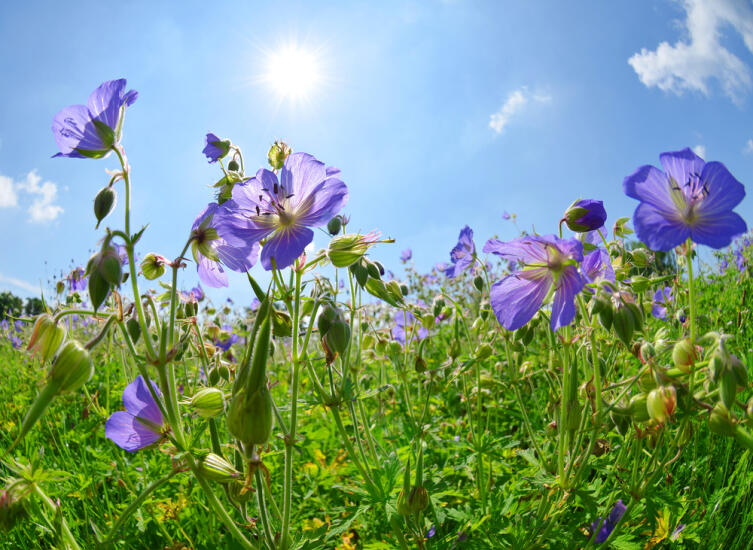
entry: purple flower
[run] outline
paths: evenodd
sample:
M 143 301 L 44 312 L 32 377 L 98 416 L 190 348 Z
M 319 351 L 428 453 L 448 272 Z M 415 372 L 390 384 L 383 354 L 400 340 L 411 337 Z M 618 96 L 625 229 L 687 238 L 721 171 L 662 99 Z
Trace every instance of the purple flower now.
M 673 541 L 677 539 L 685 528 L 686 528 L 686 524 L 678 524 L 678 525 L 673 531 L 670 537 L 670 540 Z
M 451 278 L 455 277 L 467 269 L 474 263 L 476 251 L 473 239 L 473 231 L 467 224 L 460 232 L 457 243 L 450 253 L 451 264 L 445 265 L 442 270 L 447 277 Z
M 7 331 L 9 328 L 9 321 L 5 318 L 1 320 L 0 321 L 0 329 Z
M 668 318 L 668 313 L 667 308 L 673 300 L 673 288 L 668 286 L 657 290 L 653 296 L 651 313 L 655 318 L 666 321 Z
M 126 246 L 115 243 L 112 244 L 119 258 L 121 265 L 125 265 L 129 263 L 128 256 Z
M 626 510 L 626 507 L 620 498 L 614 505 L 607 519 L 599 517 L 596 521 L 592 523 L 591 530 L 596 533 L 594 542 L 598 544 L 605 542 L 623 516 Z
M 125 107 L 132 105 L 139 94 L 134 89 L 125 93 L 126 79 L 119 79 L 105 82 L 90 94 L 87 105 L 72 105 L 61 110 L 53 119 L 52 129 L 59 151 L 54 157 L 89 158 L 100 158 L 106 155 L 119 141 Z
M 412 259 L 412 250 L 410 249 L 406 249 L 404 250 L 403 250 L 400 256 L 400 260 L 403 262 L 406 262 Z
M 576 264 L 583 260 L 582 245 L 577 239 L 561 239 L 553 235 L 546 236 L 526 236 L 504 243 L 492 238 L 485 244 L 483 252 L 496 254 L 507 260 L 515 260 L 524 264 L 524 268 L 508 275 L 493 285 L 490 294 L 492 308 L 500 324 L 508 330 L 515 330 L 526 324 L 541 307 L 553 285 L 555 289 L 551 317 L 551 329 L 555 331 L 571 322 L 575 316 L 574 298 L 582 289 L 586 282 L 579 272 Z
M 78 267 L 73 269 L 67 278 L 69 288 L 71 292 L 77 292 L 81 291 L 86 290 L 87 286 L 87 277 L 85 277 L 85 271 L 82 267 Z
M 202 301 L 206 295 L 200 285 L 195 286 L 191 291 L 194 297 L 197 301 Z
M 287 157 L 281 170 L 279 181 L 276 173 L 266 169 L 260 169 L 254 177 L 234 186 L 231 200 L 225 203 L 230 215 L 223 217 L 223 223 L 227 230 L 224 238 L 236 246 L 253 243 L 266 239 L 261 254 L 261 263 L 266 270 L 273 270 L 273 265 L 280 269 L 290 266 L 303 253 L 305 248 L 313 239 L 313 231 L 309 228 L 323 226 L 344 207 L 348 199 L 347 185 L 339 179 L 340 170 L 332 167 L 327 167 L 311 155 L 304 153 L 293 153 Z
M 213 163 L 226 156 L 229 151 L 230 143 L 226 140 L 222 140 L 212 133 L 207 133 L 205 137 L 205 146 L 202 152 L 208 159 L 209 163 Z
M 506 211 L 503 211 L 502 217 L 504 220 L 508 220 L 511 219 L 511 215 Z
M 726 258 L 722 258 L 720 262 L 719 268 L 720 274 L 724 274 L 728 268 L 728 261 Z
M 564 215 L 563 220 L 572 231 L 581 232 L 595 231 L 602 227 L 606 221 L 607 215 L 602 201 L 590 199 L 582 199 L 573 203 L 567 210 Z
M 195 236 L 193 251 L 199 277 L 206 285 L 216 288 L 228 285 L 228 280 L 222 265 L 234 271 L 241 272 L 246 272 L 257 262 L 259 251 L 259 245 L 255 242 L 241 242 L 236 246 L 230 245 L 218 232 L 218 228 L 225 210 L 225 205 L 221 206 L 211 202 L 197 217 L 193 224 L 192 231 Z
M 744 255 L 743 255 L 741 250 L 736 250 L 735 253 L 735 258 L 738 269 L 741 273 L 746 270 L 746 261 Z
M 609 253 L 604 248 L 599 248 L 586 254 L 581 266 L 581 271 L 589 283 L 594 283 L 600 280 L 606 280 L 611 282 L 615 282 L 616 278 L 614 270 L 612 266 Z M 589 288 L 588 292 L 593 292 Z
M 214 344 L 224 352 L 228 351 L 229 348 L 239 340 L 239 336 L 232 332 L 232 327 L 229 325 L 223 325 L 221 334 L 221 337 L 223 332 L 228 334 L 227 338 L 222 339 L 218 338 L 214 340 Z
M 160 410 L 141 374 L 123 390 L 123 403 L 126 410 L 113 413 L 106 422 L 105 429 L 105 435 L 121 448 L 131 453 L 156 443 L 163 438 L 164 426 L 164 420 Z M 151 382 L 157 396 L 161 395 L 159 389 Z
M 747 228 L 743 219 L 732 210 L 745 196 L 744 186 L 733 177 L 721 162 L 706 162 L 687 147 L 683 151 L 662 153 L 660 160 L 665 172 L 649 165 L 643 166 L 623 181 L 623 189 L 627 195 L 641 201 L 634 214 L 634 223 L 638 238 L 654 250 L 667 251 L 679 245 L 689 238 L 694 242 L 718 249 L 729 245 L 734 237 L 745 232 Z
M 12 334 L 9 338 L 12 346 L 15 349 L 19 349 L 21 348 L 23 344 L 22 340 L 18 337 Z
M 425 535 L 427 539 L 434 537 L 436 534 L 436 527 L 432 525 Z
M 415 323 L 416 318 L 410 311 L 404 312 L 400 309 L 396 314 L 394 319 L 395 325 L 391 330 L 393 338 L 398 342 L 404 345 L 406 344 L 406 337 L 411 337 L 412 340 L 419 341 L 428 336 L 428 330 L 421 324 Z M 407 328 L 405 323 L 407 318 L 408 323 Z M 411 327 L 414 325 L 413 330 Z
M 15 320 L 14 323 L 14 328 L 17 334 L 23 332 L 24 328 L 24 322 L 19 320 Z
M 254 298 L 251 303 L 249 307 L 250 307 L 251 311 L 255 311 L 260 307 L 261 303 L 259 299 L 258 298 Z

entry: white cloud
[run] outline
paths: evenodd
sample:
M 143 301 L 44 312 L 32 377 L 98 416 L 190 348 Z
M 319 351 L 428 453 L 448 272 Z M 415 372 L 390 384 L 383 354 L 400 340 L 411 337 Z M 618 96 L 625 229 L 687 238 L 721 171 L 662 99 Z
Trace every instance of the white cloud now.
M 28 209 L 30 216 L 29 221 L 38 223 L 51 221 L 55 219 L 63 212 L 63 208 L 58 205 L 54 204 L 57 198 L 57 185 L 49 181 L 42 182 L 42 178 L 36 173 L 35 169 L 27 174 L 24 182 L 19 182 L 16 187 L 36 197 Z
M 18 203 L 18 199 L 12 179 L 5 176 L 0 175 L 0 208 L 16 207 Z
M 40 288 L 26 281 L 12 277 L 5 276 L 0 272 L 0 283 L 5 283 L 25 290 L 30 292 L 37 293 L 40 291 Z
M 510 93 L 500 110 L 490 116 L 489 126 L 498 134 L 502 133 L 510 118 L 519 113 L 529 102 L 542 103 L 547 103 L 551 101 L 551 96 L 545 93 L 537 92 L 531 94 L 525 86 Z
M 748 139 L 744 148 L 743 149 L 743 153 L 744 153 L 748 154 L 753 153 L 753 139 Z
M 699 144 L 692 148 L 693 151 L 700 157 L 705 160 L 706 158 L 706 147 L 703 145 Z
M 753 53 L 753 6 L 749 0 L 683 0 L 683 6 L 686 12 L 686 19 L 683 26 L 687 36 L 672 45 L 662 41 L 654 51 L 643 49 L 629 58 L 628 62 L 637 73 L 642 83 L 649 87 L 655 86 L 663 90 L 679 94 L 687 90 L 709 94 L 709 81 L 716 78 L 732 101 L 739 102 L 753 82 L 750 70 L 742 61 L 721 44 L 722 29 L 730 27 L 741 36 L 747 48 Z

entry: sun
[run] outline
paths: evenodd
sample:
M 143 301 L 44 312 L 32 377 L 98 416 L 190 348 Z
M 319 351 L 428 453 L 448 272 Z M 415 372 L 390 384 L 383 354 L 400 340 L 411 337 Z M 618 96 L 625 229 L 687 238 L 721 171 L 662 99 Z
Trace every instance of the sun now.
M 285 99 L 295 103 L 307 100 L 320 84 L 322 80 L 321 64 L 318 55 L 313 51 L 296 44 L 288 44 L 267 53 L 266 69 L 263 75 L 263 79 L 281 99 Z

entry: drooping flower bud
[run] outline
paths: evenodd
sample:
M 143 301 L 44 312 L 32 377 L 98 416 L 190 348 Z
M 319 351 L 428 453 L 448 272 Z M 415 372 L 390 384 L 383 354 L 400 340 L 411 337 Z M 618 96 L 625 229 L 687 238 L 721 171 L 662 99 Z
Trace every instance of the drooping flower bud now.
M 63 346 L 53 362 L 48 374 L 49 383 L 57 387 L 59 392 L 63 392 L 76 391 L 86 383 L 91 377 L 94 371 L 94 366 L 89 353 L 79 341 L 69 340 Z
M 142 273 L 146 279 L 151 280 L 157 279 L 164 274 L 166 269 L 165 266 L 171 262 L 163 256 L 149 252 L 143 259 L 140 265 Z
M 210 452 L 199 458 L 199 469 L 202 475 L 208 479 L 222 483 L 230 482 L 240 478 L 241 474 L 232 464 L 222 457 L 214 453 Z
M 65 338 L 66 332 L 64 326 L 56 323 L 53 317 L 47 313 L 43 313 L 37 317 L 27 349 L 35 355 L 39 355 L 40 359 L 45 362 L 51 359 L 57 351 Z
M 351 332 L 350 327 L 346 321 L 342 320 L 336 320 L 331 326 L 325 335 L 326 342 L 329 349 L 341 355 L 345 352 L 349 343 Z
M 115 190 L 112 187 L 108 186 L 100 190 L 96 196 L 94 202 L 94 212 L 97 223 L 94 229 L 97 229 L 104 218 L 111 213 L 115 206 L 117 197 Z
M 131 339 L 134 344 L 137 343 L 141 335 L 141 328 L 138 320 L 134 318 L 129 318 L 126 323 L 126 328 Z
M 206 418 L 212 418 L 217 416 L 224 411 L 225 403 L 224 394 L 222 390 L 213 387 L 209 387 L 198 391 L 191 398 L 189 405 L 199 416 Z
M 479 275 L 478 275 L 473 278 L 473 283 L 476 289 L 480 292 L 482 292 L 484 288 L 484 278 Z
M 434 317 L 439 317 L 442 311 L 446 304 L 445 299 L 441 296 L 436 296 L 433 301 L 432 306 L 432 310 Z
M 283 166 L 286 159 L 292 152 L 291 147 L 284 142 L 279 140 L 276 140 L 269 149 L 268 154 L 268 160 L 273 170 L 280 170 Z
M 358 234 L 345 234 L 334 237 L 330 242 L 327 251 L 327 255 L 332 264 L 337 267 L 348 267 L 358 262 L 376 241 L 378 235 L 374 233 L 364 235 Z
M 731 418 L 728 409 L 723 403 L 719 402 L 714 407 L 709 416 L 709 429 L 716 434 L 727 436 L 732 436 L 735 432 L 735 424 Z
M 238 162 L 234 159 L 233 159 L 229 161 L 228 166 L 228 170 L 231 171 L 238 171 L 240 167 Z
M 563 219 L 569 229 L 576 232 L 585 232 L 595 230 L 601 228 L 605 223 L 607 216 L 606 212 L 601 201 L 589 199 L 582 199 L 576 201 L 570 205 L 564 214 Z
M 338 215 L 329 220 L 327 225 L 327 229 L 330 235 L 334 236 L 338 234 L 342 227 L 342 218 Z
M 677 398 L 674 386 L 660 386 L 650 391 L 647 398 L 647 408 L 649 416 L 656 422 L 662 424 L 666 422 L 671 417 L 675 410 Z
M 646 394 L 637 394 L 630 399 L 629 406 L 630 414 L 635 422 L 644 422 L 649 419 L 649 415 L 647 407 L 647 398 Z
M 695 349 L 689 338 L 685 338 L 685 339 L 678 341 L 675 345 L 672 352 L 672 359 L 675 366 L 682 371 L 686 373 L 690 371 L 690 367 L 696 360 L 697 354 Z

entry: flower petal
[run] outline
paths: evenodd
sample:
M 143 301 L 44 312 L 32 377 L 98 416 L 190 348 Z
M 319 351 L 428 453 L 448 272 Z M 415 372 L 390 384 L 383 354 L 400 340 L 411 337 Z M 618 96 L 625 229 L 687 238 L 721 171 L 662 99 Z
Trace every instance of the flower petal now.
M 305 248 L 313 239 L 314 234 L 312 230 L 300 225 L 294 225 L 279 229 L 267 240 L 262 249 L 261 256 L 261 262 L 265 270 L 273 270 L 272 258 L 273 258 L 277 269 L 282 269 L 293 264 L 296 259 L 304 252 Z
M 667 218 L 666 212 L 647 202 L 643 202 L 636 209 L 633 217 L 637 237 L 651 249 L 661 251 L 668 251 L 684 242 L 690 235 L 690 228 L 683 222 Z
M 507 276 L 495 283 L 492 287 L 490 295 L 492 309 L 501 325 L 508 330 L 515 330 L 526 324 L 536 313 L 540 308 L 552 284 L 552 276 L 547 268 L 538 268 L 529 270 L 523 270 Z
M 105 425 L 105 435 L 121 448 L 130 452 L 134 452 L 155 443 L 161 439 L 161 434 L 154 432 L 128 412 L 122 411 L 117 411 L 110 416 Z
M 90 94 L 87 104 L 88 110 L 93 118 L 104 123 L 114 130 L 117 126 L 120 114 L 120 108 L 124 101 L 123 94 L 126 84 L 126 79 L 119 79 L 102 83 L 101 85 Z
M 701 175 L 701 180 L 706 186 L 707 195 L 697 207 L 697 214 L 702 217 L 718 214 L 731 210 L 741 202 L 745 196 L 745 189 L 742 183 L 735 178 L 721 162 L 709 162 L 705 166 Z
M 699 220 L 695 223 L 690 231 L 692 240 L 697 243 L 706 245 L 716 249 L 724 248 L 730 244 L 735 237 L 744 233 L 747 231 L 747 225 L 740 215 L 734 212 L 729 211 L 724 213 L 718 214 L 713 217 L 705 217 Z
M 220 263 L 204 256 L 200 256 L 197 266 L 198 275 L 201 281 L 208 286 L 215 288 L 225 287 L 229 286 L 227 277 Z
M 313 189 L 327 178 L 327 173 L 325 165 L 310 154 L 304 153 L 293 153 L 287 157 L 280 173 L 280 182 L 284 188 L 293 196 L 291 202 L 293 209 L 297 209 L 296 207 L 300 202 L 306 198 Z
M 238 272 L 247 272 L 257 261 L 259 256 L 260 248 L 259 242 L 254 242 L 244 247 L 234 247 L 224 243 L 215 245 L 215 250 L 223 264 L 229 269 Z
M 506 242 L 502 242 L 496 239 L 492 239 L 488 240 L 483 249 L 483 253 L 492 253 L 512 261 L 520 261 L 526 264 L 540 263 L 538 264 L 546 263 L 547 259 L 547 255 L 545 243 L 542 243 L 540 238 L 536 236 L 527 236 L 514 239 Z
M 140 374 L 136 379 L 125 388 L 123 392 L 123 403 L 127 411 L 132 415 L 142 417 L 158 425 L 164 424 L 162 414 L 157 404 L 154 400 L 143 378 Z M 159 388 L 152 382 L 152 386 L 158 396 L 161 395 Z
M 672 198 L 671 193 L 671 187 L 667 175 L 651 165 L 646 165 L 639 168 L 632 174 L 623 180 L 623 190 L 629 197 L 634 198 L 644 203 L 650 204 L 669 215 L 674 215 L 679 216 L 679 210 Z
M 689 148 L 686 148 L 680 151 L 662 153 L 660 156 L 660 161 L 666 173 L 678 186 L 683 187 L 690 179 L 691 175 L 700 175 L 704 167 L 705 161 Z
M 329 178 L 315 187 L 295 208 L 297 222 L 306 226 L 318 227 L 326 224 L 347 204 L 349 196 L 348 189 L 344 182 L 336 178 Z
M 63 156 L 79 158 L 86 158 L 76 150 L 79 149 L 94 151 L 99 151 L 106 149 L 91 120 L 88 109 L 82 105 L 73 105 L 63 109 L 56 114 L 53 120 L 52 129 L 56 143 L 60 152 L 57 156 Z
M 574 318 L 576 312 L 574 302 L 574 298 L 582 289 L 585 283 L 575 267 L 571 265 L 564 268 L 558 279 L 557 286 L 554 296 L 551 319 L 551 330 L 556 331 L 562 327 L 570 324 Z

